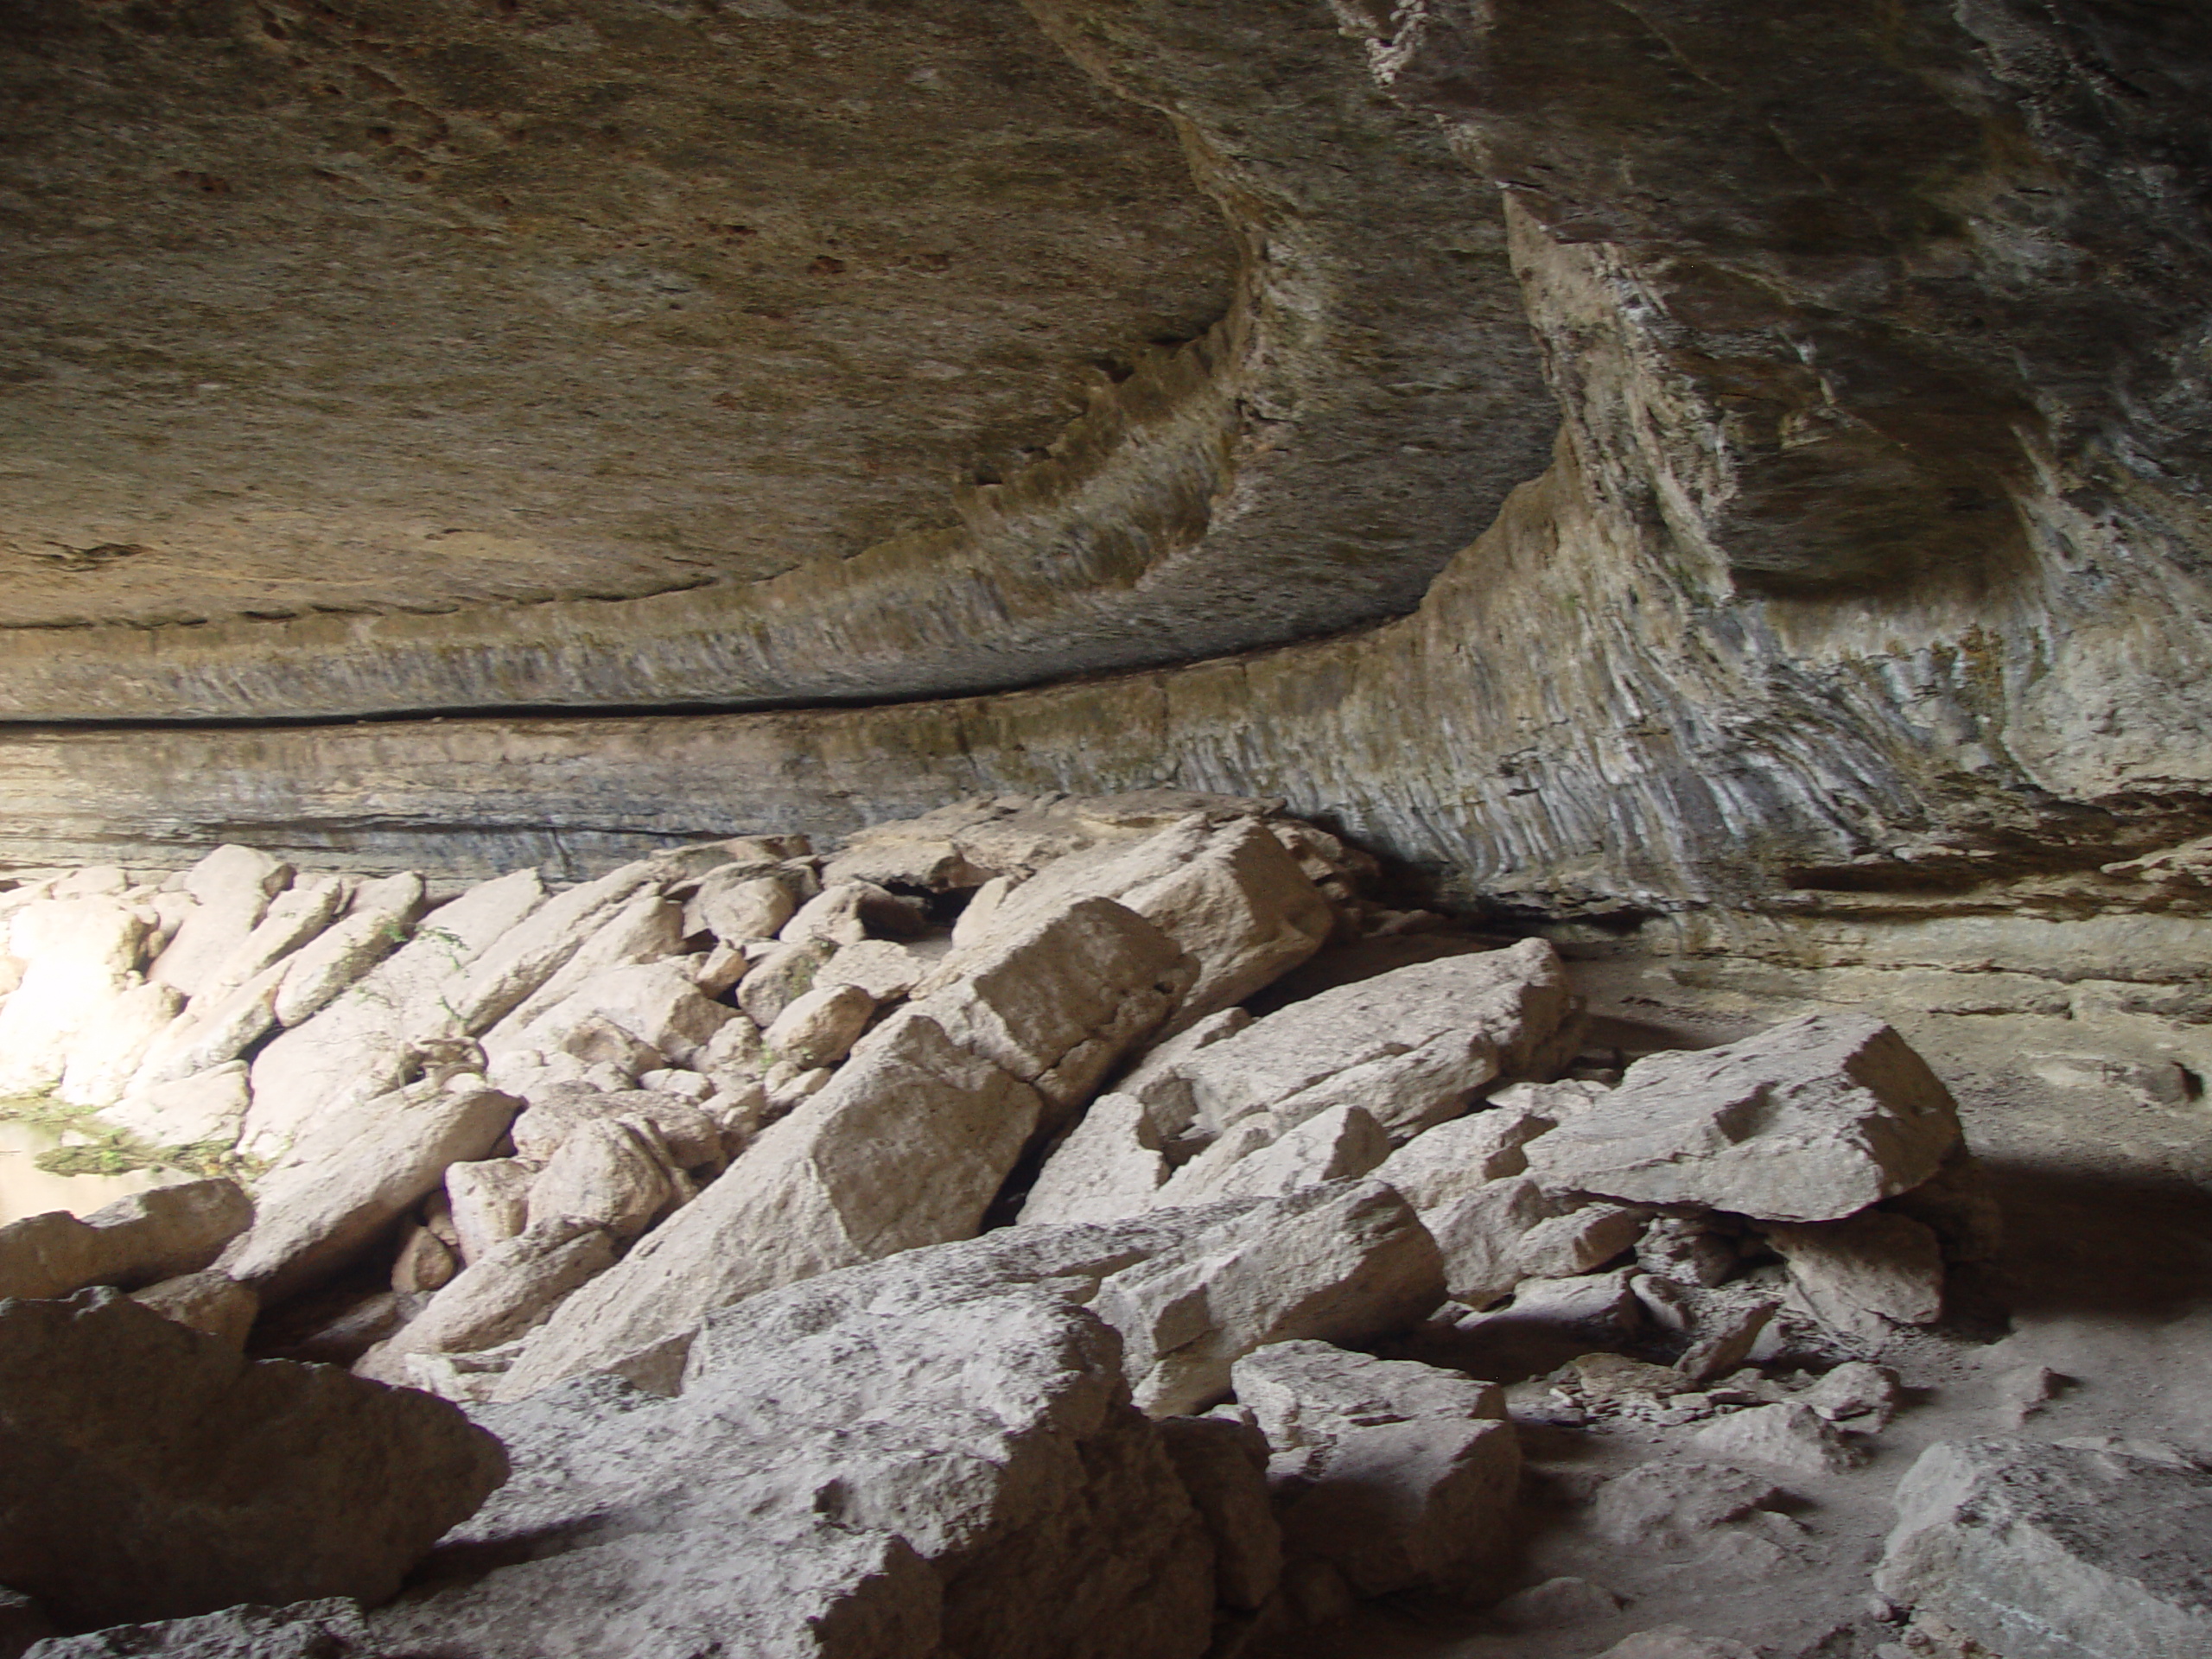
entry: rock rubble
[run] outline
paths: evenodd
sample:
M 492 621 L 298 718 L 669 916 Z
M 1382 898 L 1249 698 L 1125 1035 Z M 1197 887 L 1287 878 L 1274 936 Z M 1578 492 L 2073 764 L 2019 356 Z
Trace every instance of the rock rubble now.
M 1402 924 L 1364 896 L 1357 860 L 1258 804 L 1189 797 L 1002 814 L 996 836 L 883 825 L 826 861 L 789 836 L 684 847 L 552 895 L 526 870 L 428 906 L 420 882 L 308 876 L 229 849 L 173 884 L 0 894 L 12 942 L 62 941 L 20 981 L 179 1001 L 161 1033 L 117 1020 L 137 1079 L 99 1110 L 128 1127 L 218 1124 L 261 1163 L 252 1181 L 167 1187 L 87 1220 L 44 1216 L 0 1231 L 0 1284 L 32 1299 L 112 1285 L 143 1303 L 115 1352 L 194 1343 L 189 1365 L 237 1372 L 251 1327 L 348 1357 L 366 1400 L 445 1395 L 501 1440 L 518 1474 L 391 1597 L 415 1556 L 483 1495 L 470 1475 L 365 1577 L 241 1577 L 234 1601 L 355 1595 L 372 1610 L 361 1626 L 327 1610 L 252 1616 L 342 1652 L 600 1655 L 748 1650 L 928 1659 L 942 1651 L 1231 1658 L 1369 1598 L 1416 1592 L 1499 1599 L 1529 1423 L 1632 1424 L 1676 1434 L 1681 1455 L 1607 1484 L 1594 1524 L 1654 1548 L 1726 1535 L 1750 1552 L 1791 1548 L 1772 1482 L 1856 1470 L 1899 1404 L 1880 1351 L 1944 1316 L 1947 1272 L 1980 1247 L 1986 1219 L 1949 1095 L 1894 1030 L 1856 1013 L 1816 1013 L 1728 1045 L 1572 1075 L 1580 1025 L 1568 967 L 1547 943 L 1361 954 L 1364 930 Z M 3 1582 L 78 1624 L 215 1611 L 213 1590 L 107 1600 L 26 1558 Z M 1492 1617 L 1513 1630 L 1613 1618 L 1618 1594 L 1572 1574 L 1517 1589 Z M 1333 939 L 1368 964 L 1344 982 L 1255 1016 L 1235 1001 L 1311 960 Z M 1778 1344 L 1826 1356 L 1814 1381 L 1784 1388 L 1757 1366 Z M 79 1034 L 37 1075 L 121 1073 Z M 1924 1595 L 1926 1541 L 1892 1549 L 1897 1599 Z M 1548 1392 L 1515 1407 L 1480 1375 L 1537 1375 Z M 180 1624 L 144 1651 L 219 1650 Z M 78 1304 L 26 1300 L 0 1315 L 35 1322 Z

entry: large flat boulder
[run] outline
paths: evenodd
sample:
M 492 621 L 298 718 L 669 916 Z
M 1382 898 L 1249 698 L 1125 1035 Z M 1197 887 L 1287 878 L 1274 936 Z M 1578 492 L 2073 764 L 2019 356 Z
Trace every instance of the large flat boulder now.
M 472 1513 L 507 1473 L 499 1443 L 442 1401 L 359 1380 L 333 1368 L 246 1359 L 233 1347 L 105 1290 L 59 1301 L 0 1301 L 0 1581 L 31 1595 L 63 1623 L 85 1627 L 203 1614 L 245 1602 L 283 1604 L 336 1595 L 383 1600 L 442 1533 Z
M 678 1396 L 659 1399 L 612 1376 L 579 1378 L 521 1404 L 484 1409 L 481 1420 L 509 1446 L 517 1470 L 506 1488 L 447 1541 L 422 1587 L 370 1617 L 390 1651 L 467 1653 L 474 1659 L 631 1659 L 640 1654 L 804 1654 L 828 1659 L 931 1659 L 950 1652 L 1001 1659 L 1197 1659 L 1210 1643 L 1215 1572 L 1204 1530 L 1155 1427 L 1129 1406 L 1114 1333 L 1048 1287 L 977 1282 L 959 1261 L 917 1251 L 902 1274 L 832 1274 L 710 1316 L 691 1348 Z
M 2197 1659 L 2212 1651 L 2212 1471 L 2105 1450 L 1993 1437 L 1929 1446 L 1900 1483 L 1894 1499 L 1898 1517 L 1876 1575 L 1877 1587 L 1893 1601 L 1918 1609 L 2005 1659 Z
M 315 1117 L 258 1185 L 256 1225 L 227 1251 L 221 1264 L 231 1277 L 252 1287 L 272 1306 L 345 1267 L 440 1184 L 450 1165 L 484 1158 L 500 1140 L 524 1103 L 464 1077 L 451 1086 L 428 1080 Z
M 962 1046 L 918 1008 L 880 1028 L 824 1089 L 766 1132 L 725 1174 L 639 1243 L 623 1262 L 569 1299 L 536 1336 L 505 1382 L 502 1398 L 517 1399 L 580 1371 L 594 1370 L 690 1329 L 709 1312 L 784 1284 L 902 1250 L 971 1236 L 1039 1123 L 1039 1097 L 1029 1085 Z
M 1838 1220 L 1929 1179 L 1961 1138 L 1955 1105 L 1944 1086 L 1894 1029 L 1870 1016 L 1849 1011 L 1809 1014 L 1723 1048 L 1656 1054 L 1630 1066 L 1618 1089 L 1527 1145 L 1529 1173 L 1548 1189 L 1652 1204 L 1693 1205 L 1786 1223 Z
M 1202 1409 L 1227 1394 L 1234 1362 L 1265 1344 L 1302 1338 L 1352 1344 L 1409 1325 L 1429 1313 L 1444 1297 L 1443 1268 L 1436 1245 L 1403 1198 L 1376 1182 L 1343 1181 L 1310 1187 L 1213 1221 L 1205 1209 L 1187 1212 L 1200 1223 L 1175 1246 L 1112 1274 L 1100 1286 L 1093 1306 L 1123 1334 L 1128 1367 L 1138 1403 L 1155 1416 Z
M 1415 964 L 1298 1001 L 1190 1056 L 1179 1065 L 1199 1127 L 1212 1134 L 1262 1110 L 1293 1125 L 1337 1106 L 1361 1106 L 1400 1141 L 1462 1112 L 1484 1084 L 1522 1070 L 1573 1013 L 1573 998 L 1556 952 L 1543 941 L 1529 940 L 1504 950 Z
M 1020 925 L 994 929 L 982 942 L 955 952 L 922 987 L 912 1010 L 938 1024 L 953 1040 L 1036 1089 L 1052 1121 L 1063 1121 L 1090 1098 L 1112 1068 L 1175 1014 L 1199 969 L 1168 934 L 1112 899 L 1091 897 L 1027 914 Z
M 81 1219 L 64 1211 L 42 1213 L 0 1227 L 0 1297 L 54 1299 L 96 1284 L 132 1290 L 207 1268 L 254 1220 L 255 1206 L 238 1183 L 226 1178 L 177 1184 L 126 1197 Z

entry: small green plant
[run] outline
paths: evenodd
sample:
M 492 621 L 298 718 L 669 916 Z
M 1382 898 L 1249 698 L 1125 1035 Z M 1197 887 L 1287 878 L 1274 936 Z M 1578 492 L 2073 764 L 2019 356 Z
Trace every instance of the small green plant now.
M 226 1176 L 249 1183 L 266 1170 L 267 1160 L 247 1157 L 227 1142 L 212 1141 L 178 1147 L 158 1147 L 99 1122 L 93 1108 L 62 1103 L 48 1092 L 0 1099 L 0 1121 L 19 1122 L 54 1135 L 67 1135 L 76 1143 L 54 1147 L 37 1154 L 32 1160 L 34 1167 L 54 1175 L 118 1175 L 150 1168 L 171 1168 L 202 1177 Z

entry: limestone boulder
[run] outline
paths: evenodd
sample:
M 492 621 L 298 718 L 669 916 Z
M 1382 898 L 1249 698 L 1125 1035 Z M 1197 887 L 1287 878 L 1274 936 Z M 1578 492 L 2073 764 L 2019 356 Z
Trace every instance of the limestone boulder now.
M 1777 1468 L 1806 1474 L 1838 1473 L 1864 1463 L 1866 1453 L 1818 1414 L 1800 1402 L 1785 1402 L 1732 1413 L 1706 1426 L 1691 1437 L 1693 1445 L 1703 1455 L 1730 1462 Z
M 268 912 L 272 897 L 284 889 L 293 876 L 293 867 L 266 854 L 240 846 L 226 844 L 207 855 L 188 872 L 182 886 L 197 903 L 148 972 L 150 979 L 173 986 L 188 997 L 198 996 L 246 942 Z
M 532 1223 L 524 1231 L 491 1248 L 430 1297 L 422 1312 L 355 1365 L 356 1373 L 391 1382 L 413 1382 L 404 1363 L 410 1355 L 475 1352 L 512 1341 L 538 1325 L 565 1297 L 614 1263 L 617 1249 L 615 1237 L 607 1230 L 569 1216 Z
M 1768 1226 L 1763 1234 L 1789 1266 L 1792 1284 L 1815 1318 L 1833 1329 L 1877 1343 L 1893 1334 L 1896 1325 L 1925 1325 L 1939 1321 L 1943 1313 L 1944 1266 L 1940 1242 L 1932 1230 L 1905 1216 L 1871 1211 L 1838 1221 Z
M 1726 1465 L 1685 1459 L 1661 1459 L 1607 1479 L 1596 1493 L 1591 1509 L 1592 1524 L 1605 1537 L 1618 1544 L 1681 1553 L 1705 1547 L 1716 1529 L 1779 1507 L 1784 1495 L 1766 1478 Z
M 1902 1480 L 1894 1497 L 1897 1517 L 1876 1574 L 1876 1587 L 1892 1601 L 1920 1610 L 2005 1659 L 2190 1659 L 2212 1649 L 2212 1476 L 2201 1467 L 2105 1450 L 1995 1437 L 1930 1446 Z
M 210 991 L 197 998 L 149 1046 L 129 1082 L 129 1092 L 143 1093 L 166 1084 L 181 1081 L 234 1060 L 245 1054 L 277 1024 L 274 1002 L 286 969 L 281 963 L 265 969 L 238 988 L 221 994 Z
M 1126 1363 L 1138 1403 L 1154 1415 L 1187 1414 L 1222 1398 L 1231 1388 L 1231 1367 L 1241 1357 L 1271 1343 L 1305 1338 L 1352 1344 L 1412 1324 L 1444 1300 L 1442 1269 L 1436 1246 L 1412 1210 L 1393 1190 L 1372 1182 L 1344 1181 L 1314 1186 L 1201 1227 L 1178 1248 L 1125 1268 L 1103 1281 L 1092 1306 L 1124 1336 Z
M 466 973 L 448 995 L 458 1029 L 472 1034 L 486 1031 L 545 984 L 622 905 L 656 883 L 661 873 L 651 861 L 639 861 L 552 896 L 493 941 L 470 962 Z
M 603 969 L 586 978 L 560 1002 L 539 1016 L 513 1039 L 517 1048 L 558 1047 L 576 1027 L 591 1020 L 609 1023 L 666 1061 L 685 1062 L 704 1049 L 721 1027 L 737 1016 L 736 1012 L 702 995 L 687 969 L 677 960 L 630 963 Z
M 1543 1045 L 1571 1014 L 1573 1002 L 1556 953 L 1543 941 L 1529 940 L 1503 950 L 1452 957 L 1405 968 L 1296 1002 L 1191 1057 L 1182 1065 L 1199 1126 L 1216 1134 L 1239 1118 L 1264 1109 L 1294 1123 L 1341 1104 L 1357 1104 L 1371 1114 L 1395 1141 L 1463 1113 L 1476 1091 Z
M 1862 1013 L 1820 1012 L 1802 1016 L 1744 1041 L 1710 1050 L 1656 1054 L 1631 1065 L 1619 1086 L 1591 1110 L 1567 1120 L 1528 1146 L 1530 1173 L 1548 1188 L 1639 1203 L 1696 1205 L 1780 1222 L 1835 1221 L 1929 1179 L 1961 1139 L 1956 1109 L 1948 1090 L 1894 1029 Z
M 1181 1071 L 1183 1062 L 1198 1052 L 1238 1033 L 1252 1023 L 1252 1014 L 1239 1006 L 1210 1014 L 1145 1047 L 1115 1086 L 1117 1090 L 1141 1102 L 1161 1135 L 1172 1138 L 1183 1136 L 1191 1128 L 1197 1114 L 1189 1082 Z
M 584 1124 L 612 1119 L 629 1119 L 650 1132 L 675 1166 L 687 1170 L 719 1167 L 721 1161 L 721 1128 L 690 1090 L 680 1095 L 663 1088 L 606 1091 L 575 1084 L 562 1084 L 531 1096 L 529 1109 L 518 1117 L 511 1131 L 519 1156 L 542 1166 L 550 1161 L 572 1134 Z
M 270 899 L 261 920 L 240 943 L 207 972 L 194 995 L 196 1001 L 217 1001 L 234 991 L 318 937 L 348 905 L 351 886 L 345 877 L 327 874 L 302 874 Z
M 132 1300 L 167 1318 L 242 1350 L 259 1311 L 259 1299 L 248 1288 L 219 1273 L 201 1271 L 167 1279 L 134 1293 Z
M 906 998 L 934 969 L 944 951 L 931 948 L 932 941 L 909 943 L 872 939 L 841 947 L 816 976 L 817 987 L 850 985 L 862 989 L 880 1006 Z
M 648 1128 L 632 1120 L 601 1118 L 577 1125 L 531 1185 L 527 1215 L 531 1224 L 550 1224 L 568 1219 L 591 1224 L 625 1243 L 639 1236 L 681 1199 L 671 1160 Z
M 684 903 L 683 928 L 688 936 L 707 931 L 725 943 L 734 945 L 775 937 L 796 912 L 800 899 L 790 878 L 773 872 L 772 867 L 736 862 L 707 874 Z
M 1141 1102 L 1116 1092 L 1099 1097 L 1048 1157 L 1025 1200 L 1019 1219 L 1025 1225 L 1114 1221 L 1144 1212 L 1170 1174 L 1157 1129 Z
M 535 870 L 524 869 L 479 884 L 425 916 L 409 940 L 310 1019 L 276 1037 L 251 1060 L 251 1102 L 240 1145 L 250 1154 L 278 1159 L 308 1125 L 400 1087 L 421 1066 L 424 1046 L 463 1034 L 449 1000 L 478 956 L 543 901 L 544 889 Z
M 1166 933 L 1111 899 L 1088 898 L 1033 914 L 1019 926 L 994 930 L 983 943 L 949 956 L 907 1009 L 934 1022 L 955 1042 L 1033 1087 L 1046 1106 L 1048 1128 L 1071 1116 L 1122 1059 L 1174 1014 L 1198 969 Z
M 1397 1147 L 1375 1172 L 1376 1178 L 1396 1187 L 1420 1211 L 1440 1211 L 1491 1182 L 1524 1174 L 1527 1167 L 1526 1145 L 1556 1126 L 1556 1118 L 1539 1111 L 1493 1107 L 1441 1123 L 1418 1135 Z
M 1279 1452 L 1326 1444 L 1350 1430 L 1386 1423 L 1430 1421 L 1504 1421 L 1504 1395 L 1497 1386 L 1449 1370 L 1411 1361 L 1384 1361 L 1319 1341 L 1302 1340 L 1268 1344 L 1237 1360 L 1231 1371 L 1238 1404 L 1251 1411 L 1268 1444 Z
M 0 1580 L 34 1596 L 59 1618 L 82 1627 L 200 1614 L 242 1603 L 283 1604 L 334 1595 L 383 1600 L 440 1535 L 474 1512 L 508 1471 L 499 1442 L 442 1402 L 358 1380 L 335 1369 L 245 1359 L 232 1347 L 105 1291 L 56 1300 L 0 1304 L 0 1457 L 10 1498 L 0 1518 Z
M 652 889 L 639 891 L 607 914 L 553 973 L 483 1035 L 486 1053 L 496 1055 L 524 1046 L 524 1033 L 604 969 L 654 963 L 680 954 L 685 936 L 682 905 Z
M 710 1311 L 796 1280 L 905 1249 L 971 1236 L 1037 1127 L 1041 1105 L 1033 1089 L 966 1048 L 916 1008 L 882 1027 L 822 1090 L 766 1131 L 721 1178 L 640 1243 L 620 1265 L 563 1305 L 509 1376 L 503 1397 L 512 1399 L 682 1333 Z
M 1197 1659 L 1211 1642 L 1215 1569 L 1205 1532 L 1158 1429 L 1128 1405 L 1111 1332 L 1044 1287 L 983 1287 L 917 1251 L 895 1298 L 872 1269 L 817 1279 L 710 1316 L 690 1350 L 676 1398 L 648 1395 L 616 1376 L 582 1377 L 521 1404 L 486 1408 L 481 1419 L 508 1445 L 517 1469 L 508 1485 L 433 1557 L 422 1586 L 369 1616 L 378 1639 L 394 1652 L 464 1652 L 480 1659 L 629 1659 L 645 1653 L 812 1654 L 829 1659 L 929 1659 L 949 1652 L 1028 1659 Z
M 267 1303 L 280 1301 L 345 1266 L 439 1185 L 451 1164 L 483 1158 L 502 1137 L 523 1103 L 461 1078 L 455 1088 L 435 1081 L 415 1084 L 316 1118 L 260 1180 L 257 1224 L 226 1252 L 221 1265 L 231 1276 L 255 1288 Z
M 1554 1205 L 1535 1182 L 1524 1177 L 1504 1177 L 1478 1185 L 1421 1214 L 1439 1248 L 1449 1295 L 1470 1307 L 1483 1310 L 1514 1292 L 1522 1281 L 1532 1276 L 1524 1265 L 1522 1243 L 1534 1230 L 1555 1214 Z
M 1087 897 L 1114 899 L 1161 929 L 1198 964 L 1198 975 L 1176 1020 L 1185 1025 L 1240 1001 L 1312 956 L 1328 938 L 1336 919 L 1329 901 L 1262 823 L 1244 817 L 1222 823 L 1204 813 L 1192 815 L 1134 843 L 1111 843 L 1062 857 L 1007 895 L 987 925 L 993 934 L 1020 926 L 1050 910 Z
M 408 872 L 359 885 L 345 915 L 289 957 L 274 1005 L 280 1025 L 289 1028 L 301 1025 L 406 942 L 426 905 L 425 887 L 420 874 Z
M 81 1219 L 62 1211 L 29 1217 L 0 1228 L 0 1297 L 49 1299 L 98 1284 L 132 1290 L 205 1268 L 255 1220 L 255 1204 L 234 1180 L 218 1179 L 160 1187 L 124 1198 Z
M 456 1160 L 445 1170 L 442 1179 L 457 1250 L 465 1262 L 478 1260 L 498 1243 L 521 1232 L 527 1224 L 530 1192 L 538 1172 L 512 1158 Z
M 831 1066 L 842 1061 L 867 1027 L 876 1010 L 876 999 L 855 983 L 818 984 L 789 1003 L 763 1034 L 769 1050 L 779 1058 L 803 1067 Z
M 1390 1156 L 1388 1134 L 1363 1107 L 1348 1103 L 1333 1107 L 1287 1129 L 1269 1113 L 1245 1119 L 1174 1175 L 1153 1196 L 1157 1205 L 1201 1204 L 1244 1197 L 1279 1197 L 1319 1183 L 1366 1175 Z M 1269 1137 L 1247 1149 L 1238 1132 L 1255 1128 Z
M 758 957 L 737 988 L 738 1007 L 764 1032 L 791 1002 L 814 988 L 817 976 L 838 953 L 840 947 L 827 940 L 810 938 L 770 947 Z

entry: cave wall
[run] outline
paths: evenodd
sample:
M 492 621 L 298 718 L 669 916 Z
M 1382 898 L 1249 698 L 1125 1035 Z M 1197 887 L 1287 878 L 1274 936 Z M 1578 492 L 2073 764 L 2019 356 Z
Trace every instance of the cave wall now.
M 2130 951 L 2196 962 L 2212 831 L 2212 544 L 2205 106 L 2212 25 L 2182 7 L 2072 4 L 1355 4 L 1037 2 L 1036 19 L 1103 86 L 1167 112 L 1246 245 L 1239 306 L 1210 338 L 1159 360 L 1102 413 L 1082 482 L 1064 468 L 975 510 L 1066 547 L 1145 549 L 1049 569 L 1012 533 L 940 563 L 873 554 L 765 585 L 638 602 L 658 612 L 391 617 L 10 635 L 4 679 L 22 723 L 0 735 L 0 849 L 22 862 L 105 855 L 162 863 L 225 836 L 325 861 L 477 872 L 535 859 L 580 874 L 654 841 L 721 830 L 858 826 L 967 794 L 1174 786 L 1277 797 L 1408 864 L 1442 898 L 1532 922 L 1618 925 L 1656 916 L 1675 935 L 1786 953 L 1858 928 L 1944 926 L 1996 962 L 2049 957 L 2053 928 L 2133 917 Z M 489 715 L 300 726 L 69 727 L 56 711 L 145 721 L 154 710 L 251 719 L 404 708 L 431 680 L 437 706 L 873 699 L 972 688 L 958 698 L 711 714 Z M 1273 641 L 1361 615 L 1342 593 L 1427 588 L 1411 615 L 1300 644 Z M 1541 476 L 1516 375 L 1541 365 L 1554 440 Z M 1421 550 L 1458 515 L 1491 523 L 1428 582 Z M 1363 562 L 1344 550 L 1363 524 L 1405 556 Z M 1057 673 L 1166 664 L 1039 686 Z

